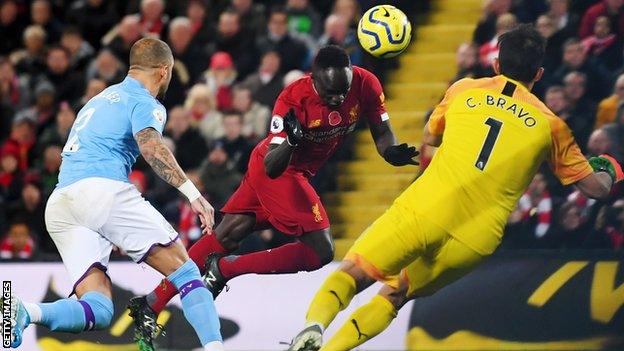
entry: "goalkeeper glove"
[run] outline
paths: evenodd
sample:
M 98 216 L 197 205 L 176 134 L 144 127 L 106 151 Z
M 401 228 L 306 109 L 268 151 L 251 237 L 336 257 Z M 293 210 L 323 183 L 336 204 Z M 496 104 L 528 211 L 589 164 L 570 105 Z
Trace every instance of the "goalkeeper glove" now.
M 592 157 L 588 160 L 591 166 L 595 172 L 604 172 L 610 175 L 614 184 L 624 179 L 624 174 L 621 165 L 612 157 L 604 154 L 596 157 Z
M 419 155 L 419 151 L 417 151 L 415 146 L 409 146 L 405 143 L 398 145 L 394 145 L 387 147 L 383 154 L 383 157 L 386 161 L 394 166 L 402 166 L 410 164 L 413 165 L 418 165 L 420 164 L 416 161 L 412 159 Z
M 287 139 L 288 143 L 292 146 L 296 146 L 303 138 L 303 133 L 301 125 L 296 116 L 293 107 L 288 112 L 283 118 L 284 122 L 284 129 L 287 135 Z

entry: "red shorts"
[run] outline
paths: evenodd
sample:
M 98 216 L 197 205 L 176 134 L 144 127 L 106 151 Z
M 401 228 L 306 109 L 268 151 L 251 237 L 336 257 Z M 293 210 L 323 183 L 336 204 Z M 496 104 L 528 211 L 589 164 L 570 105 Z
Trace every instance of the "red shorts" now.
M 266 175 L 263 162 L 263 157 L 256 152 L 252 152 L 249 167 L 239 187 L 222 209 L 221 212 L 235 214 L 254 214 L 256 219 L 254 230 L 267 229 L 273 227 L 286 234 L 298 236 L 304 233 L 325 229 L 330 226 L 328 217 L 318 195 L 305 176 L 299 172 L 289 169 L 276 179 L 271 179 Z

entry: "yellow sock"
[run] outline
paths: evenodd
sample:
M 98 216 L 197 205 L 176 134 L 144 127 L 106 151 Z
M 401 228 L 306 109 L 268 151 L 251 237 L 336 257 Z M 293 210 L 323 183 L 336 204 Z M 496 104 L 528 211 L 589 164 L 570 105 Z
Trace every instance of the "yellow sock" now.
M 356 283 L 354 278 L 348 274 L 342 271 L 334 271 L 325 281 L 313 299 L 308 310 L 306 317 L 307 325 L 319 323 L 325 328 L 331 323 L 337 314 L 348 306 L 354 296 L 356 288 Z
M 397 312 L 392 304 L 385 298 L 377 294 L 368 304 L 362 306 L 355 311 L 344 324 L 321 349 L 320 351 L 343 351 L 350 350 L 363 343 L 369 340 L 383 331 L 390 325 L 393 319 L 397 316 Z

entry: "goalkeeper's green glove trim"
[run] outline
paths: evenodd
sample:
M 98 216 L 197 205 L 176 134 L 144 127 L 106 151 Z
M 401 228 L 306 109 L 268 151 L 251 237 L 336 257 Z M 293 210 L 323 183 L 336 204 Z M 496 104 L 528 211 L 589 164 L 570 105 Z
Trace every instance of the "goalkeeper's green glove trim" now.
M 614 183 L 624 180 L 624 173 L 620 164 L 612 157 L 608 155 L 603 154 L 603 155 L 592 157 L 588 160 L 591 166 L 595 172 L 604 172 L 610 175 Z

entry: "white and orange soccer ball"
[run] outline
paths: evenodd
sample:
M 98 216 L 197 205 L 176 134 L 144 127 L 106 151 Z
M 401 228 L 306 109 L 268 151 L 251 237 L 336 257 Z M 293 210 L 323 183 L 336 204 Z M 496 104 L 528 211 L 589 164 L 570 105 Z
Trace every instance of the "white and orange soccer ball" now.
M 359 22 L 357 34 L 360 44 L 364 50 L 377 57 L 386 58 L 397 56 L 406 49 L 411 39 L 411 24 L 406 16 L 402 11 L 395 7 L 390 5 L 378 5 L 365 12 Z

